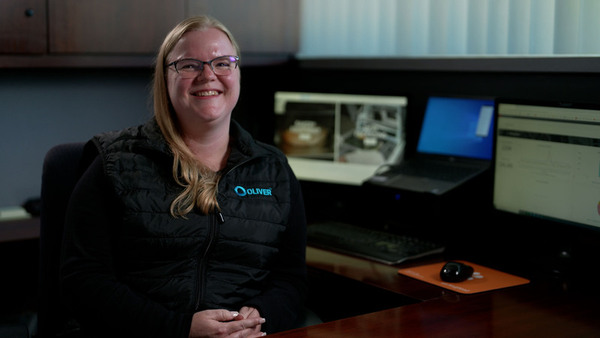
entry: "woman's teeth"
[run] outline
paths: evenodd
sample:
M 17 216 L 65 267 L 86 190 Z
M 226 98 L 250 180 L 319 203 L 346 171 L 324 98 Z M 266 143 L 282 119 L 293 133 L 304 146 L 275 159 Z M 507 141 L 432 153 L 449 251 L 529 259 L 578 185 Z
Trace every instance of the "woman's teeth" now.
M 218 95 L 218 92 L 216 91 L 200 91 L 202 92 L 197 92 L 193 94 L 196 96 L 214 96 Z

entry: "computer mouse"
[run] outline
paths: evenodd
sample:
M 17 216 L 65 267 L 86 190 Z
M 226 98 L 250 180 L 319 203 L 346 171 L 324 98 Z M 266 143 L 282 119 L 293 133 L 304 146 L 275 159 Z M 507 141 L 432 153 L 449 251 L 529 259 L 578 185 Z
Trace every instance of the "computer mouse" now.
M 445 264 L 442 268 L 440 272 L 440 276 L 443 281 L 455 283 L 464 281 L 473 275 L 474 269 L 470 266 L 466 264 L 454 261 L 450 261 Z

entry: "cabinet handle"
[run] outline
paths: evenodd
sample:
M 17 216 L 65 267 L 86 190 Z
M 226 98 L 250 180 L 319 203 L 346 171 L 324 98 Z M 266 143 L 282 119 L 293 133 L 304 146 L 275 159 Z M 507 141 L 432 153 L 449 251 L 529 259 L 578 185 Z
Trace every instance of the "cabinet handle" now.
M 33 17 L 34 13 L 35 13 L 33 9 L 31 8 L 29 8 L 25 10 L 25 16 L 28 17 Z

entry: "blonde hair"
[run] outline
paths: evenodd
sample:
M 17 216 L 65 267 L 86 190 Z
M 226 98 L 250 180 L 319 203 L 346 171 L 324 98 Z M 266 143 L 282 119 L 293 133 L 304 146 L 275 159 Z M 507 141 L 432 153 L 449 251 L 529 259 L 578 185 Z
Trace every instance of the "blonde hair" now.
M 216 197 L 220 176 L 197 161 L 184 141 L 178 126 L 175 112 L 169 98 L 166 80 L 166 64 L 168 56 L 184 34 L 190 31 L 217 28 L 227 35 L 238 56 L 240 55 L 239 47 L 230 31 L 220 21 L 208 16 L 198 16 L 189 18 L 181 22 L 168 33 L 159 50 L 155 64 L 153 88 L 154 112 L 155 118 L 174 156 L 172 171 L 175 181 L 184 188 L 171 204 L 170 211 L 174 217 L 184 217 L 197 206 L 205 215 L 215 210 L 220 210 Z

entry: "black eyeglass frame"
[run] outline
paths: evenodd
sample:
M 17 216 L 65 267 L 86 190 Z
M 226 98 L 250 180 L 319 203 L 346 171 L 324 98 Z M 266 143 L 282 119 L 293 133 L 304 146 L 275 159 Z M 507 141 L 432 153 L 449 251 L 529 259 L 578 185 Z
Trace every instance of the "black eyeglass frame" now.
M 192 58 L 187 58 L 176 60 L 166 65 L 167 68 L 173 66 L 175 70 L 178 74 L 192 74 L 196 72 L 180 72 L 177 66 L 178 63 L 184 61 L 197 61 L 201 66 L 201 70 L 196 73 L 201 74 L 204 70 L 204 65 L 207 64 L 215 75 L 219 75 L 215 71 L 212 63 L 216 60 L 223 58 L 234 58 L 235 67 L 230 70 L 237 69 L 240 60 L 239 56 L 231 55 L 222 55 L 208 61 L 205 61 Z

